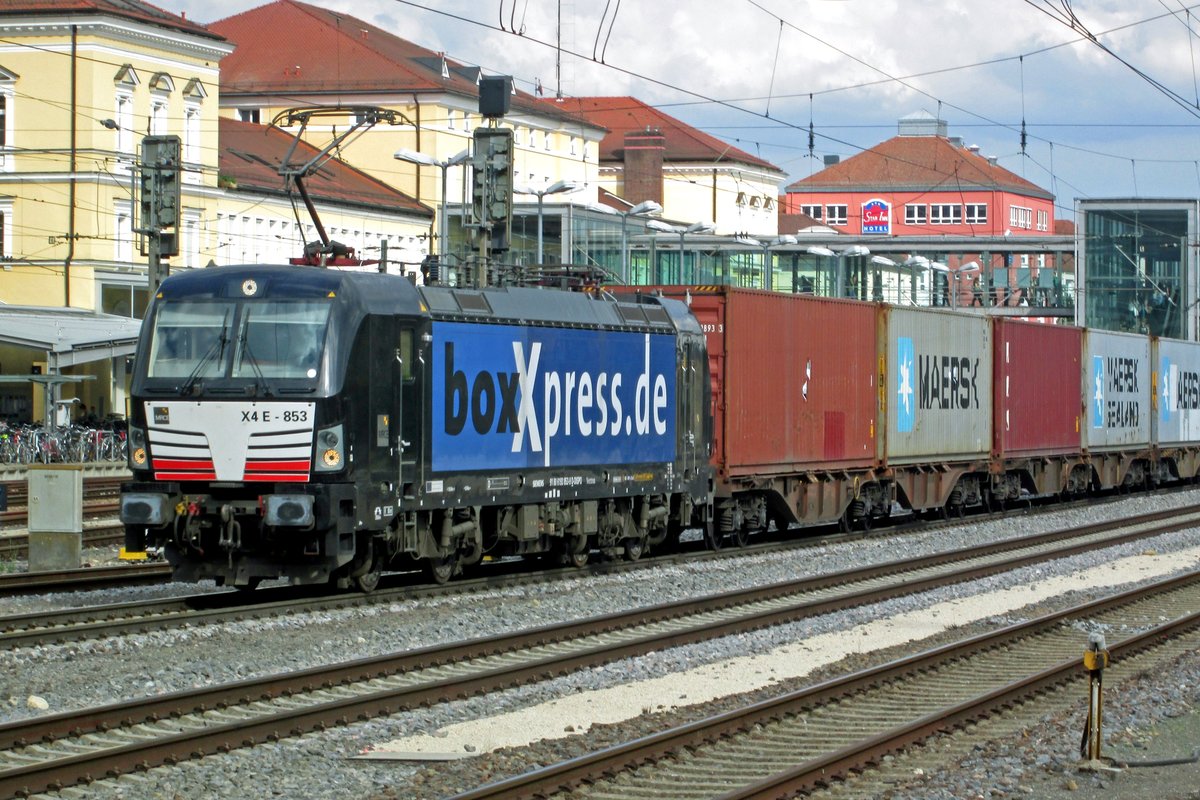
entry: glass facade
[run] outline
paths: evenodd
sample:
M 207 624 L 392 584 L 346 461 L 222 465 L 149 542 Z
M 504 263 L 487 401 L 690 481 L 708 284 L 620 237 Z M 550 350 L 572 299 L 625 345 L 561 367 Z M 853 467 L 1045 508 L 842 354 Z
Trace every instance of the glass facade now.
M 1189 338 L 1186 310 L 1189 306 L 1187 288 L 1193 282 L 1188 242 L 1194 231 L 1196 214 L 1194 202 L 1082 202 L 1080 206 L 1083 220 L 1083 317 L 1080 324 L 1099 329 L 1145 333 L 1175 338 Z

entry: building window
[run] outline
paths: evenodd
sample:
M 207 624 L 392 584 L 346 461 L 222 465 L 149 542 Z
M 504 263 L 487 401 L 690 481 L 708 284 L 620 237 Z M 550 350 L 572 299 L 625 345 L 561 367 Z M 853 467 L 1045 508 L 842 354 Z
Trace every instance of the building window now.
M 200 124 L 201 116 L 200 107 L 190 104 L 185 110 L 182 149 L 182 160 L 189 164 L 200 164 Z
M 523 129 L 519 126 L 514 126 L 513 133 L 514 145 L 524 145 L 524 140 Z
M 569 153 L 573 156 L 577 154 L 577 141 L 575 136 L 569 136 Z
M 544 131 L 544 149 L 548 151 L 552 150 L 552 137 L 550 131 Z
M 243 108 L 238 110 L 239 119 L 243 122 L 247 122 L 256 124 L 260 124 L 261 118 L 261 113 L 259 108 Z
M 830 225 L 844 225 L 848 224 L 848 205 L 826 205 L 826 223 Z
M 13 200 L 9 198 L 0 199 L 0 257 L 5 258 L 11 258 L 13 254 L 11 249 L 12 237 L 13 207 Z
M 966 220 L 967 224 L 983 225 L 987 224 L 987 204 L 966 204 Z
M 117 127 L 117 149 L 120 154 L 132 156 L 134 151 L 133 136 L 133 96 L 125 92 L 119 92 L 116 97 L 115 120 Z M 127 172 L 128 164 L 127 160 L 122 160 L 122 165 Z
M 152 103 L 151 111 L 150 128 L 151 135 L 157 136 L 166 135 L 168 131 L 167 124 L 167 104 L 165 100 L 157 100 Z
M 1037 230 L 1045 232 L 1049 230 L 1049 215 L 1048 211 L 1037 211 Z
M 114 258 L 116 262 L 128 264 L 133 261 L 133 237 L 131 213 L 131 205 L 129 201 L 117 201 L 114 205 L 114 219 L 115 223 L 114 236 Z
M 467 132 L 471 131 L 471 116 L 468 112 L 464 112 L 463 117 L 463 130 Z
M 930 220 L 931 224 L 962 224 L 962 209 L 961 205 L 953 204 L 930 204 Z
M 823 220 L 823 206 L 819 205 L 813 205 L 801 204 L 800 209 L 801 213 L 815 220 Z
M 923 204 L 905 204 L 905 223 L 909 225 L 925 225 L 928 221 L 928 215 L 927 206 Z
M 454 130 L 456 125 L 456 110 L 451 109 L 447 111 L 447 128 L 450 130 Z
M 1033 226 L 1033 209 L 1016 205 L 1010 207 L 1010 227 L 1022 229 L 1031 229 Z

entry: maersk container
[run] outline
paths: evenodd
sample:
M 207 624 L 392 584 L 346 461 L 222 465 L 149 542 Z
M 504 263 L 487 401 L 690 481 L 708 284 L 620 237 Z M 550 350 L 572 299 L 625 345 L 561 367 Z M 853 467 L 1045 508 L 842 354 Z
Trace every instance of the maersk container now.
M 992 445 L 992 366 L 991 327 L 989 318 L 966 313 L 896 307 L 883 307 L 879 350 L 887 377 L 883 400 L 886 408 L 886 438 L 883 444 L 887 464 L 896 465 L 918 462 L 946 462 L 987 458 Z
M 1075 382 L 1064 378 L 1079 373 L 1082 350 L 1082 328 L 1041 324 L 997 317 L 993 323 L 994 351 L 994 419 L 993 446 L 996 454 L 1004 458 L 1075 453 L 1079 450 L 1082 415 L 1080 399 Z
M 1154 342 L 1154 363 L 1157 374 L 1155 428 L 1154 442 L 1167 447 L 1200 443 L 1200 342 L 1158 338 Z
M 662 287 L 650 289 L 688 302 L 706 334 L 713 390 L 714 422 L 714 464 L 723 479 L 869 467 L 875 463 L 876 361 L 876 306 L 872 303 L 726 287 Z
M 1087 329 L 1084 334 L 1083 360 L 1081 372 L 1082 399 L 1084 408 L 1081 441 L 1084 450 L 1092 452 L 1142 449 L 1150 445 L 1152 402 L 1150 338 L 1144 335 Z

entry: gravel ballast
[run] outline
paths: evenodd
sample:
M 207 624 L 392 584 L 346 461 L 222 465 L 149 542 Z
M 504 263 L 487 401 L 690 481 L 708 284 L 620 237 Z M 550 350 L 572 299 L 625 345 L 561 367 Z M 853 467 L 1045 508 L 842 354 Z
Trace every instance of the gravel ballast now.
M 968 524 L 956 529 L 821 546 L 789 554 L 758 554 L 724 561 L 662 567 L 630 575 L 596 576 L 514 590 L 484 592 L 432 601 L 413 601 L 134 635 L 112 640 L 26 648 L 0 653 L 0 719 L 14 719 L 38 713 L 27 706 L 30 696 L 45 698 L 51 713 L 149 694 L 157 694 L 538 625 L 915 556 L 920 554 L 1198 502 L 1200 491 L 1134 498 L 1046 515 L 1018 515 Z M 352 756 L 398 737 L 437 732 L 449 725 L 576 694 L 772 649 L 787 643 L 921 608 L 956 597 L 1032 582 L 1141 553 L 1149 547 L 1163 553 L 1200 545 L 1200 531 L 1189 530 L 976 582 L 758 632 L 657 653 L 551 681 L 246 750 L 85 788 L 87 798 L 223 798 L 252 788 L 260 796 L 324 798 L 369 797 L 443 797 L 481 781 L 514 773 L 551 758 L 581 753 L 636 732 L 661 728 L 683 715 L 676 712 L 519 749 L 508 750 L 428 769 L 420 764 L 348 760 Z M 91 592 L 65 600 L 62 595 L 12 599 L 7 613 L 42 610 L 66 604 L 117 602 L 155 592 L 194 591 L 194 587 L 173 586 Z M 935 776 L 928 776 L 917 796 L 933 797 Z M 77 790 L 64 790 L 62 796 L 85 796 Z M 1167 693 L 1150 685 L 1145 692 Z M 1195 701 L 1181 695 L 1175 703 Z

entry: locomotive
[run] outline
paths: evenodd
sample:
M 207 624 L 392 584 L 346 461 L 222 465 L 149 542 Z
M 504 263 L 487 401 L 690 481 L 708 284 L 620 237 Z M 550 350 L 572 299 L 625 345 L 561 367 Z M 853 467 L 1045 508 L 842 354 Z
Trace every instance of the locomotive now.
M 146 317 L 132 379 L 128 456 L 134 479 L 122 488 L 127 551 L 159 546 L 177 577 L 250 588 L 266 577 L 372 590 L 383 571 L 417 562 L 440 583 L 488 557 L 543 556 L 582 567 L 592 555 L 636 559 L 646 550 L 671 548 L 685 529 L 700 529 L 709 547 L 744 543 L 757 531 L 823 524 L 868 528 L 898 511 L 944 516 L 1031 500 L 1146 487 L 1200 476 L 1200 343 L 946 311 L 719 286 L 612 287 L 591 293 L 520 287 L 476 289 L 415 285 L 402 277 L 301 266 L 241 266 L 178 272 L 163 283 Z
M 310 267 L 262 265 L 215 267 L 172 275 L 161 284 L 145 320 L 131 383 L 129 481 L 119 502 L 129 552 L 159 546 L 178 580 L 214 579 L 218 584 L 251 589 L 265 578 L 372 590 L 384 570 L 418 562 L 440 583 L 487 557 L 548 555 L 581 567 L 593 552 L 633 559 L 706 519 L 711 491 L 709 386 L 704 334 L 683 302 L 655 296 L 625 297 L 524 287 L 473 289 L 415 285 L 401 276 Z

